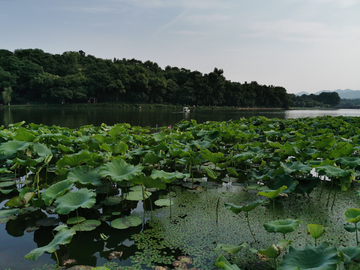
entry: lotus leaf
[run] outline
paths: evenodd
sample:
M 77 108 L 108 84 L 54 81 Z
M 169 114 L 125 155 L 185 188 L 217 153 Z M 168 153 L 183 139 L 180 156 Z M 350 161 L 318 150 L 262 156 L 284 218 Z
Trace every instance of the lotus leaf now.
M 57 146 L 62 152 L 67 153 L 74 152 L 73 148 L 71 147 L 66 146 L 64 145 L 58 144 Z
M 5 206 L 10 207 L 17 207 L 19 208 L 25 206 L 26 202 L 26 201 L 23 197 L 17 196 L 15 197 L 14 197 L 9 200 L 5 203 Z
M 246 242 L 245 242 L 240 245 L 239 246 L 226 244 L 217 244 L 217 247 L 213 249 L 214 252 L 218 252 L 220 249 L 224 251 L 233 255 L 238 253 L 244 248 L 246 248 L 247 244 Z
M 101 221 L 95 220 L 87 220 L 79 224 L 74 225 L 72 228 L 73 230 L 78 231 L 90 231 L 95 230 L 99 225 L 100 227 Z
M 18 209 L 10 209 L 8 210 L 4 210 L 0 211 L 0 217 L 5 217 L 14 215 L 18 214 L 20 210 Z
M 15 182 L 13 181 L 10 182 L 10 181 L 6 182 L 0 182 L 0 188 L 3 187 L 8 187 L 16 185 L 15 184 Z
M 325 242 L 316 247 L 307 244 L 305 248 L 299 249 L 290 246 L 289 253 L 285 255 L 283 260 L 281 264 L 281 270 L 295 270 L 297 266 L 299 270 L 307 270 L 311 269 L 316 270 L 337 270 L 337 265 L 340 261 L 337 251 L 335 247 L 330 247 L 328 243 Z
M 275 190 L 276 190 L 283 186 L 285 186 L 288 188 L 284 190 L 283 189 L 282 193 L 290 193 L 294 191 L 298 184 L 298 181 L 294 180 L 296 179 L 288 175 L 282 175 L 275 178 L 277 179 L 275 183 L 270 187 Z
M 136 176 L 137 176 L 142 173 L 143 168 L 140 164 L 136 166 L 131 165 L 126 163 L 124 160 L 120 159 L 116 159 L 111 162 L 103 165 L 102 165 L 99 170 L 99 174 L 103 177 L 105 177 L 109 176 L 113 181 L 118 182 L 125 180 L 130 180 Z
M 348 208 L 344 213 L 344 217 L 346 221 L 353 223 L 358 223 L 360 220 L 360 209 L 354 208 Z
M 160 162 L 161 159 L 162 161 L 162 157 L 159 156 L 152 152 L 149 152 L 145 154 L 143 161 L 144 164 L 156 164 Z
M 345 265 L 347 265 L 351 263 L 351 260 L 358 261 L 360 260 L 360 246 L 350 246 L 346 247 L 340 246 L 338 249 L 339 252 L 344 253 L 342 254 L 348 257 L 348 260 L 345 260 Z
M 323 235 L 323 233 L 325 233 L 328 228 L 318 224 L 308 224 L 307 227 L 308 233 L 315 239 L 316 239 Z
M 156 140 L 154 141 L 159 142 L 163 140 L 167 137 L 167 134 L 165 133 L 156 133 L 151 136 Z
M 352 172 L 352 170 L 344 170 L 339 167 L 332 166 L 332 165 L 325 164 L 316 168 L 316 171 L 324 171 L 327 177 L 331 178 L 334 177 L 344 177 L 349 176 Z
M 54 203 L 56 207 L 55 211 L 60 214 L 63 215 L 69 214 L 70 212 L 79 208 L 79 207 L 84 208 L 91 208 L 96 202 L 96 193 L 93 192 L 85 188 L 85 189 L 78 190 L 70 192 L 60 197 L 56 198 L 55 202 Z
M 73 183 L 72 183 L 68 180 L 64 180 L 54 184 L 43 192 L 42 191 L 41 197 L 44 201 L 47 206 L 50 206 L 52 203 L 56 198 L 57 197 L 61 196 L 64 194 L 73 187 Z
M 157 200 L 153 203 L 156 203 L 154 204 L 160 207 L 173 205 L 174 203 L 175 202 L 168 200 L 170 199 L 159 199 Z
M 279 232 L 283 234 L 285 234 L 293 231 L 297 229 L 300 223 L 303 223 L 299 220 L 285 219 L 287 220 L 280 220 L 272 221 L 268 223 L 264 223 L 263 225 L 266 231 L 269 232 Z
M 140 185 L 142 184 L 147 188 L 153 188 L 162 189 L 166 189 L 166 184 L 163 182 L 162 182 L 160 178 L 157 178 L 153 179 L 152 177 L 148 177 L 142 174 L 140 174 L 129 181 L 132 183 Z
M 215 265 L 219 267 L 220 268 L 227 270 L 240 270 L 240 268 L 236 265 L 231 265 L 227 259 L 222 255 L 220 255 L 217 259 Z
M 130 192 L 125 194 L 126 201 L 127 200 L 136 201 L 140 201 L 144 199 L 146 199 L 150 197 L 152 193 L 151 192 L 145 191 L 145 193 L 144 195 L 142 190 L 138 190 L 136 191 L 130 191 Z
M 33 142 L 35 140 L 36 136 L 22 127 L 19 127 L 17 130 L 17 134 L 12 138 L 19 141 Z
M 261 200 L 256 200 L 258 201 L 254 201 L 245 205 L 240 206 L 233 204 L 229 203 L 225 203 L 225 208 L 230 210 L 236 214 L 240 213 L 241 211 L 248 212 L 252 210 L 258 206 L 265 201 Z
M 61 168 L 65 166 L 75 167 L 82 164 L 87 162 L 91 157 L 90 152 L 83 150 L 76 154 L 66 156 L 66 155 L 61 158 L 56 164 L 58 168 Z
M 35 260 L 39 257 L 45 252 L 47 252 L 52 253 L 56 251 L 58 245 L 70 243 L 73 236 L 76 232 L 75 230 L 70 229 L 66 228 L 62 228 L 55 236 L 53 240 L 47 245 L 33 250 L 26 255 L 25 256 L 26 259 Z
M 142 224 L 142 219 L 138 217 L 132 216 L 129 216 L 125 217 L 116 219 L 111 222 L 111 227 L 118 229 L 126 229 L 130 227 L 135 227 L 141 224 Z
M 287 186 L 283 186 L 278 189 L 276 190 L 268 190 L 262 191 L 257 193 L 257 195 L 259 195 L 267 197 L 271 199 L 275 199 L 281 192 L 287 189 Z
M 101 180 L 100 176 L 95 169 L 93 169 L 89 166 L 81 166 L 76 168 L 67 174 L 67 179 L 74 183 L 77 182 L 81 183 L 83 185 L 90 185 L 97 186 L 101 185 Z
M 206 167 L 205 170 L 208 176 L 213 179 L 216 179 L 218 175 L 212 170 L 210 168 Z
M 177 172 L 165 172 L 161 170 L 153 170 L 151 176 L 153 179 L 160 178 L 164 180 L 164 182 L 169 183 L 173 182 L 175 179 L 179 179 L 187 177 L 191 177 L 190 176 L 189 174 L 185 174 L 175 171 Z
M 111 197 L 107 197 L 105 200 L 104 199 L 101 203 L 105 205 L 115 205 L 121 203 L 123 200 L 123 198 L 116 196 L 109 196 Z
M 280 240 L 277 245 L 274 244 L 272 245 L 267 249 L 266 250 L 262 249 L 258 250 L 258 252 L 270 258 L 274 258 L 274 259 L 278 257 L 292 241 L 291 240 L 283 239 L 284 240 Z
M 68 225 L 72 225 L 75 224 L 80 223 L 86 220 L 86 218 L 84 217 L 71 217 L 73 218 L 69 218 L 66 222 Z
M 0 145 L 0 154 L 5 154 L 3 155 L 9 156 L 14 154 L 18 152 L 18 151 L 25 150 L 32 144 L 29 143 L 24 141 L 12 140 L 13 141 L 9 141 Z
M 355 232 L 356 230 L 357 229 L 359 232 L 360 230 L 360 226 L 359 228 L 356 228 L 355 229 L 355 224 L 348 223 L 344 225 L 344 229 L 349 232 Z
M 45 145 L 41 143 L 34 143 L 33 148 L 34 146 L 34 151 L 40 156 L 47 156 L 52 154 L 51 150 Z

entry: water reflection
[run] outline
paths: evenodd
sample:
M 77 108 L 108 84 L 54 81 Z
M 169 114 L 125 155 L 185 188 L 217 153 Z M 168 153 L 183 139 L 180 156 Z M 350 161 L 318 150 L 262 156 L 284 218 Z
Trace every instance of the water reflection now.
M 108 125 L 113 125 L 117 123 L 128 123 L 134 126 L 152 127 L 173 125 L 184 119 L 187 120 L 194 119 L 199 123 L 207 121 L 227 121 L 231 119 L 249 118 L 255 116 L 264 116 L 268 118 L 281 118 L 279 119 L 293 118 L 314 117 L 327 115 L 334 116 L 360 116 L 360 110 L 354 109 L 324 110 L 244 110 L 196 109 L 192 109 L 190 113 L 184 113 L 178 108 L 140 108 L 92 108 L 88 109 L 84 108 L 77 108 L 25 107 L 20 108 L 12 107 L 10 108 L 4 108 L 0 109 L 0 125 L 7 125 L 18 122 L 25 121 L 28 123 L 32 123 L 50 125 L 57 125 L 66 127 L 75 128 L 85 125 L 93 125 L 98 126 L 104 123 Z

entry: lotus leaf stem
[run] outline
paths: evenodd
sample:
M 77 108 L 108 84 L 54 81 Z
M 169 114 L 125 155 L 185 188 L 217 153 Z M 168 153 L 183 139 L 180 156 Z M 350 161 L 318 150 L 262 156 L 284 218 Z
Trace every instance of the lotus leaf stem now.
M 57 264 L 58 270 L 60 269 L 60 265 L 58 256 L 56 251 L 54 252 L 57 262 Z
M 77 222 L 79 227 L 79 231 L 81 231 L 81 229 L 79 221 L 78 213 L 78 209 L 76 209 L 77 218 Z
M 246 212 L 245 211 L 246 215 L 248 226 L 252 236 L 253 236 L 255 242 L 255 244 L 257 240 L 256 239 L 251 229 L 249 221 L 249 214 L 250 213 Z
M 219 214 L 218 209 L 219 211 L 219 207 L 220 199 L 222 198 L 219 197 L 217 201 L 216 210 L 216 222 L 218 225 L 219 219 Z
M 356 235 L 356 239 L 357 247 L 359 245 L 358 234 L 357 223 L 355 223 L 355 229 Z

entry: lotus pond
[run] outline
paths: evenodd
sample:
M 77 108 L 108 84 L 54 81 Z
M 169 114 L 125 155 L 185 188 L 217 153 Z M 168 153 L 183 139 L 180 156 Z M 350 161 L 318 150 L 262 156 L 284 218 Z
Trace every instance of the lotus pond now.
M 56 269 L 60 268 L 83 269 L 195 269 L 350 269 L 357 269 L 360 258 L 359 232 L 360 210 L 359 172 L 360 166 L 360 117 L 324 117 L 289 119 L 268 119 L 264 117 L 198 124 L 193 120 L 180 122 L 171 129 L 163 128 L 156 130 L 124 124 L 94 126 L 89 125 L 74 129 L 20 122 L 0 129 L 0 157 L 2 165 L 0 172 L 0 269 Z

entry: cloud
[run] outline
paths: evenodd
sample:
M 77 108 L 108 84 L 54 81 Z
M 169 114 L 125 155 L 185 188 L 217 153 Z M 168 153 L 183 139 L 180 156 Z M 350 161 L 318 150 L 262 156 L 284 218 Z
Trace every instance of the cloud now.
M 184 30 L 182 31 L 172 31 L 169 33 L 175 33 L 173 34 L 188 36 L 207 36 L 210 34 L 206 32 L 196 31 L 188 31 Z
M 217 13 L 215 14 L 206 14 L 192 15 L 185 17 L 186 21 L 197 24 L 206 23 L 219 22 L 224 21 L 228 21 L 230 16 L 218 13 Z
M 200 9 L 222 9 L 228 7 L 230 3 L 230 1 L 226 0 L 227 1 L 213 0 L 158 0 L 120 0 L 117 2 L 126 2 L 130 4 L 134 4 L 134 2 L 137 6 L 144 7 L 161 8 L 170 7 L 191 8 Z

